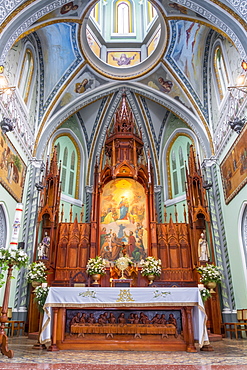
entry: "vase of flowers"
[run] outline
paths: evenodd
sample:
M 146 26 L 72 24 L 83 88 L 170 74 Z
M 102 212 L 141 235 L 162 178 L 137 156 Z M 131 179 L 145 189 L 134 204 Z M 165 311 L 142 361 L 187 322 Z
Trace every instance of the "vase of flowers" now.
M 31 263 L 28 267 L 27 277 L 27 281 L 32 284 L 33 287 L 36 287 L 40 285 L 45 282 L 46 282 L 47 276 L 46 270 L 46 266 L 43 262 L 39 261 Z
M 0 287 L 1 287 L 5 284 L 4 277 L 4 271 L 5 271 L 10 267 L 16 268 L 19 269 L 23 267 L 26 267 L 28 263 L 28 259 L 29 259 L 26 253 L 21 249 L 14 250 L 4 249 L 0 249 L 0 267 L 2 271 L 0 273 Z
M 101 256 L 96 256 L 95 258 L 91 258 L 88 260 L 86 268 L 87 270 L 88 275 L 91 275 L 94 280 L 93 284 L 96 285 L 98 285 L 98 281 L 100 278 L 100 276 L 105 274 L 105 269 L 106 265 L 104 260 L 103 260 Z
M 197 270 L 201 276 L 200 279 L 200 280 L 205 286 L 209 288 L 209 292 L 210 294 L 215 293 L 214 288 L 215 288 L 217 284 L 221 283 L 222 279 L 222 274 L 219 268 L 216 266 L 212 264 L 206 264 L 206 266 L 200 266 Z
M 156 276 L 160 276 L 162 270 L 161 269 L 161 260 L 156 258 L 152 256 L 148 256 L 145 260 L 141 260 L 140 264 L 142 268 L 141 270 L 141 274 L 149 279 L 149 284 L 150 286 L 153 282 Z

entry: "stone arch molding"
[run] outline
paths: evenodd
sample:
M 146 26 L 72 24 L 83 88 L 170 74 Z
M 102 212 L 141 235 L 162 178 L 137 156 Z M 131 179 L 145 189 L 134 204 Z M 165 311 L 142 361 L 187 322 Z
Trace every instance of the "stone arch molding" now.
M 7 244 L 6 236 L 9 235 L 8 230 L 8 220 L 6 208 L 4 203 L 0 202 L 0 248 L 6 248 Z
M 155 96 L 150 88 L 142 84 L 137 85 L 131 82 L 119 84 L 119 82 L 103 88 L 97 93 L 91 92 L 91 94 L 77 102 L 72 102 L 67 106 L 62 109 L 48 121 L 46 125 L 39 134 L 35 154 L 37 158 L 42 158 L 46 151 L 47 146 L 51 138 L 61 124 L 74 114 L 92 102 L 110 95 L 112 100 L 107 102 L 107 107 L 104 113 L 105 119 L 100 121 L 100 129 L 95 136 L 91 148 L 89 155 L 89 167 L 93 166 L 95 162 L 95 158 L 100 154 L 104 141 L 106 131 L 118 105 L 123 91 L 125 91 L 136 119 L 138 127 L 142 129 L 144 145 L 150 149 L 152 158 L 157 157 L 156 149 L 152 145 L 146 133 L 146 128 L 143 123 L 141 110 L 135 98 L 135 94 L 140 95 L 154 101 L 173 113 L 179 118 L 186 123 L 198 138 L 201 144 L 203 150 L 206 156 L 210 156 L 212 154 L 209 141 L 210 141 L 205 128 L 198 118 L 192 112 L 182 105 L 178 107 L 177 102 L 167 95 L 161 94 L 158 96 L 156 91 Z M 158 174 L 156 174 L 156 182 L 158 185 Z M 90 180 L 88 185 L 90 185 Z
M 42 2 L 30 1 L 28 7 L 20 6 L 19 11 L 17 6 L 25 2 L 20 0 L 6 0 L 0 4 L 0 22 L 2 17 L 3 19 L 10 15 L 14 8 L 16 8 L 16 17 L 15 22 L 6 22 L 6 25 L 3 30 L 1 35 L 2 41 L 0 45 L 0 64 L 3 64 L 7 54 L 18 38 L 29 30 L 35 22 L 52 11 L 71 1 L 68 0 L 55 0 L 51 2 L 48 0 L 42 0 Z M 246 32 L 239 22 L 230 14 L 220 8 L 218 4 L 211 1 L 204 1 L 201 7 L 201 0 L 176 0 L 174 1 L 194 11 L 210 21 L 214 27 L 228 36 L 235 45 L 243 59 L 245 59 L 247 54 Z M 247 14 L 240 2 L 231 2 L 232 7 L 236 6 L 237 12 L 245 19 L 247 18 Z M 92 0 L 85 4 L 85 9 L 94 4 L 96 0 Z M 18 12 L 22 15 L 18 17 Z M 158 0 L 157 4 L 162 2 Z
M 195 145 L 196 153 L 200 154 L 200 148 L 197 136 L 194 133 L 194 132 L 188 129 L 184 128 L 179 128 L 174 130 L 174 131 L 163 147 L 160 158 L 159 165 L 161 169 L 162 177 L 162 183 L 164 194 L 164 199 L 167 201 L 169 198 L 168 190 L 168 186 L 164 185 L 169 183 L 168 176 L 168 171 L 166 158 L 167 158 L 168 149 L 174 138 L 179 135 L 184 135 L 182 134 L 189 136 L 194 141 Z
M 54 131 L 48 144 L 47 152 L 49 155 L 52 151 L 52 147 L 57 137 L 61 135 L 68 135 L 69 138 L 74 140 L 77 146 L 79 153 L 80 157 L 78 158 L 79 162 L 79 183 L 84 183 L 85 179 L 85 164 L 88 160 L 87 153 L 85 149 L 85 143 L 81 143 L 77 136 L 75 134 L 71 129 L 65 128 L 59 128 L 58 130 Z M 84 187 L 79 187 L 79 199 L 83 200 L 83 195 L 84 197 L 83 191 Z M 81 137 L 84 137 L 83 133 Z

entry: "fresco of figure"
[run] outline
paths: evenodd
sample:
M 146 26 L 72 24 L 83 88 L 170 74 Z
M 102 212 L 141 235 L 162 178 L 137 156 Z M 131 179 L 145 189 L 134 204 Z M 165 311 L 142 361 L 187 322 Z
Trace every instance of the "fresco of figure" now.
M 123 53 L 124 54 L 121 54 L 119 58 L 117 58 L 112 55 L 113 60 L 118 62 L 116 63 L 120 66 L 126 65 L 130 65 L 132 59 L 133 61 L 134 59 L 136 55 L 136 54 L 131 57 L 127 57 L 127 55 Z
M 129 207 L 128 199 L 126 197 L 122 196 L 119 205 L 120 214 L 119 217 L 120 220 L 127 220 L 128 218 L 127 219 Z

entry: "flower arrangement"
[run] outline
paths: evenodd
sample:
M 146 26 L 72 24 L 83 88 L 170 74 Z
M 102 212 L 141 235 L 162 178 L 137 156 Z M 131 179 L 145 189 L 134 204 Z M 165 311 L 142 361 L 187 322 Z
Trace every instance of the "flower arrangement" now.
M 206 288 L 204 286 L 201 290 L 200 288 L 200 292 L 203 303 L 204 302 L 211 297 L 210 291 Z
M 212 264 L 206 264 L 206 266 L 201 266 L 197 268 L 197 270 L 201 276 L 200 281 L 205 285 L 210 282 L 221 283 L 222 279 L 222 274 L 219 268 L 216 266 Z
M 39 311 L 42 312 L 43 312 L 43 307 L 45 303 L 47 296 L 49 292 L 49 287 L 40 285 L 42 286 L 40 286 L 36 287 L 34 291 L 35 297 L 34 296 L 34 301 L 37 303 Z
M 141 274 L 144 276 L 152 275 L 159 276 L 161 273 L 161 260 L 156 258 L 152 256 L 148 256 L 145 260 L 141 260 L 140 262 L 141 268 L 142 266 Z
M 6 271 L 10 265 L 19 269 L 27 266 L 29 257 L 28 256 L 22 249 L 13 250 L 5 249 L 0 249 L 0 267 L 2 271 L 0 274 L 0 287 L 2 287 L 5 283 L 4 279 L 4 275 L 3 271 Z
M 105 274 L 105 269 L 106 265 L 104 260 L 103 260 L 101 256 L 97 256 L 94 258 L 90 258 L 88 261 L 86 266 L 87 272 L 90 275 L 98 274 L 103 275 Z
M 46 271 L 46 267 L 44 263 L 40 261 L 36 262 L 34 262 L 29 265 L 28 268 L 27 277 L 27 281 L 30 283 L 35 281 L 36 282 L 41 282 L 41 283 L 46 281 L 47 275 Z

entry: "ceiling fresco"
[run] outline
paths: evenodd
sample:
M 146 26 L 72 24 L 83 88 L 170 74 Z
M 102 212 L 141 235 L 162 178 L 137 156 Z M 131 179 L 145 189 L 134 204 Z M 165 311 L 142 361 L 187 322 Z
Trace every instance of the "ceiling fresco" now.
M 17 56 L 19 43 L 34 39 L 39 55 L 37 62 L 41 78 L 39 82 L 40 95 L 39 99 L 38 120 L 39 124 L 37 140 L 43 135 L 52 134 L 56 128 L 72 115 L 76 115 L 83 128 L 87 144 L 98 143 L 94 136 L 96 132 L 96 122 L 103 124 L 103 116 L 108 114 L 112 117 L 117 106 L 116 97 L 119 91 L 128 90 L 134 102 L 132 106 L 142 125 L 148 125 L 153 134 L 153 146 L 159 151 L 160 139 L 168 117 L 172 113 L 195 131 L 200 136 L 210 137 L 207 94 L 208 48 L 217 33 L 229 40 L 230 33 L 234 39 L 234 16 L 226 23 L 228 15 L 224 11 L 221 19 L 213 1 L 176 1 L 162 0 L 153 3 L 159 15 L 164 49 L 158 50 L 150 48 L 153 58 L 148 66 L 142 63 L 142 55 L 135 51 L 133 39 L 128 42 L 129 52 L 125 53 L 122 49 L 124 44 L 120 37 L 117 41 L 121 47 L 116 53 L 108 49 L 108 65 L 103 63 L 99 69 L 94 62 L 98 59 L 96 50 L 95 60 L 91 60 L 85 50 L 86 34 L 84 27 L 85 16 L 88 17 L 95 3 L 86 0 L 64 1 L 53 2 L 45 0 L 41 2 L 29 1 L 30 8 L 24 23 L 21 18 L 16 30 L 9 28 L 12 33 L 8 40 L 4 33 L 5 48 L 0 49 L 4 58 L 6 50 L 15 44 Z M 121 65 L 120 60 L 124 53 L 131 63 Z M 239 53 L 244 53 L 242 44 L 235 38 Z M 119 71 L 111 75 L 110 67 Z M 121 69 L 128 71 L 125 75 L 121 75 Z M 92 114 L 89 118 L 86 112 L 92 110 Z M 142 2 L 136 2 L 140 10 Z M 25 14 L 26 8 L 20 8 Z M 103 42 L 98 34 L 98 41 Z M 95 33 L 96 26 L 92 28 Z M 130 73 L 131 79 L 127 78 Z

